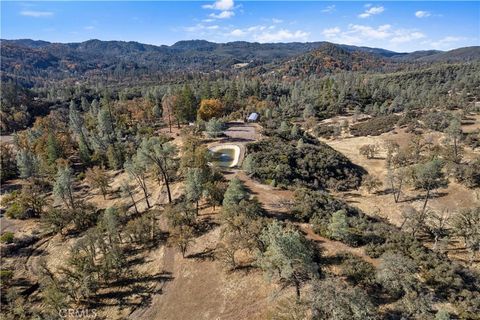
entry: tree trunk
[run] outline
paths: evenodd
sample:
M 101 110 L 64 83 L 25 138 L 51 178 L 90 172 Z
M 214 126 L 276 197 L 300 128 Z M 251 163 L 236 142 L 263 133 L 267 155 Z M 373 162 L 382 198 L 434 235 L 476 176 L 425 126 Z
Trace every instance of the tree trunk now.
M 170 111 L 169 109 L 168 119 L 169 125 L 169 132 L 172 133 L 172 125 Z
M 400 179 L 402 180 L 400 180 L 396 196 L 395 202 L 398 203 L 400 198 L 402 185 L 403 185 L 403 178 Z
M 155 211 L 154 209 L 151 213 L 151 224 L 150 237 L 153 242 L 154 236 L 154 223 L 155 221 L 153 211 Z
M 422 210 L 422 214 L 424 213 L 427 206 L 427 204 L 429 197 L 430 191 L 428 188 L 425 198 Z
M 130 191 L 129 194 L 131 198 L 136 214 L 137 216 L 139 213 L 139 212 L 135 201 L 132 193 Z
M 148 199 L 148 193 L 146 187 L 142 186 L 142 188 L 145 198 L 147 204 L 147 208 L 150 209 L 151 207 L 151 206 Z
M 455 162 L 457 162 L 458 150 L 457 143 L 457 139 L 458 138 L 454 137 L 454 152 Z
M 295 281 L 296 293 L 296 297 L 298 301 L 300 298 L 300 284 L 298 280 Z
M 168 178 L 165 171 L 162 168 L 162 174 L 164 178 L 165 184 L 167 189 L 168 199 L 169 203 L 172 203 L 172 199 L 170 187 L 169 183 Z
M 397 203 L 397 199 L 396 190 L 394 185 L 393 178 L 390 182 L 393 196 L 394 198 L 395 203 Z

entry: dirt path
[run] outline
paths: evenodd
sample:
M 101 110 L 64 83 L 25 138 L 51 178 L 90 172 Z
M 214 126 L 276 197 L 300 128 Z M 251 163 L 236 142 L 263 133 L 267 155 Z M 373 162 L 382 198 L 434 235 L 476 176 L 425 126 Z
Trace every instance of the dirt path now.
M 155 291 L 160 293 L 159 295 L 155 295 L 152 299 L 151 307 L 137 309 L 132 312 L 129 316 L 130 319 L 155 319 L 155 310 L 157 310 L 157 305 L 161 304 L 162 295 L 165 290 L 167 292 L 170 281 L 164 280 L 162 282 L 156 285 Z M 160 267 L 162 274 L 168 274 L 173 275 L 174 271 L 175 252 L 172 247 L 164 246 L 162 249 L 163 253 L 162 266 Z
M 129 319 L 193 320 L 202 319 L 206 320 L 215 319 L 257 319 L 264 318 L 264 313 L 269 307 L 271 291 L 274 291 L 274 286 L 265 281 L 262 275 L 258 270 L 248 271 L 239 271 L 232 273 L 227 272 L 218 261 L 213 259 L 213 251 L 221 235 L 221 230 L 217 227 L 199 237 L 187 253 L 187 257 L 183 258 L 176 248 L 165 248 L 163 255 L 163 268 L 165 272 L 171 272 L 172 280 L 164 284 L 160 293 L 154 296 L 151 303 L 148 307 L 137 310 L 130 315 Z

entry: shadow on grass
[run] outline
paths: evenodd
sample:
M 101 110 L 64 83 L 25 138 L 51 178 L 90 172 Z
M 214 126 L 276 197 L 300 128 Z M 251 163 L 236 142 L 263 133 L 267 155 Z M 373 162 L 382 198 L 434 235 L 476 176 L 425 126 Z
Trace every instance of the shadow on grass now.
M 215 259 L 215 249 L 211 248 L 206 248 L 205 250 L 201 252 L 188 255 L 188 256 L 185 257 L 189 259 L 194 259 L 198 261 L 207 261 L 205 260 L 214 261 Z
M 162 294 L 164 285 L 174 279 L 170 272 L 165 272 L 163 271 L 153 275 L 137 275 L 132 273 L 117 280 L 109 283 L 105 287 L 107 291 L 100 293 L 95 296 L 95 301 L 90 304 L 91 307 L 99 308 L 113 306 L 118 306 L 123 309 L 124 308 L 133 307 L 134 309 L 149 306 L 152 302 L 152 296 L 156 294 Z M 111 288 L 115 291 L 110 291 Z

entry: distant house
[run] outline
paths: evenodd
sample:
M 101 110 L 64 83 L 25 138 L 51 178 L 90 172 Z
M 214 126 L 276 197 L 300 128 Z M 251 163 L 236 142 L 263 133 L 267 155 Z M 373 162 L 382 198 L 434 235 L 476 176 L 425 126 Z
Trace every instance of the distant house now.
M 250 122 L 256 122 L 258 120 L 259 114 L 255 112 L 253 113 L 252 113 L 248 116 L 247 121 Z

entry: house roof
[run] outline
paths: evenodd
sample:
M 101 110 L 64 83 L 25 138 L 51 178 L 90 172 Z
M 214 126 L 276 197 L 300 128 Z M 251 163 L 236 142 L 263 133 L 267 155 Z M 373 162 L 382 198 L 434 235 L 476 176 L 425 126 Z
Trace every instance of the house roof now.
M 248 120 L 256 121 L 258 118 L 259 114 L 257 113 L 252 113 L 248 116 Z

